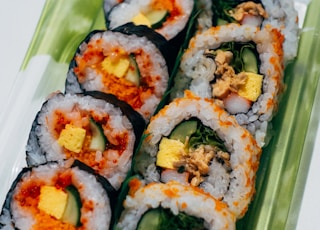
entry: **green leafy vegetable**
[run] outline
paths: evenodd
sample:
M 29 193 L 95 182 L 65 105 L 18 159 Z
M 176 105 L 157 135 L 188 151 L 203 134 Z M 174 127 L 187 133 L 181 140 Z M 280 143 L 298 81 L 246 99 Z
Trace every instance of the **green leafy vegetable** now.
M 205 229 L 204 226 L 204 220 L 196 217 L 190 216 L 182 212 L 181 211 L 178 215 L 174 215 L 169 209 L 165 209 L 159 208 L 158 209 L 154 209 L 150 210 L 146 213 L 144 215 L 140 221 L 139 224 L 138 229 L 143 230 L 145 227 L 142 228 L 142 226 L 149 226 L 149 229 L 151 224 L 157 223 L 158 226 L 152 226 L 152 229 L 161 230 L 170 230 L 189 229 L 200 230 Z M 155 220 L 154 221 L 149 219 L 151 218 Z M 153 213 L 150 216 L 149 213 Z M 147 221 L 148 225 L 145 225 Z
M 210 128 L 205 126 L 200 122 L 199 121 L 197 131 L 190 137 L 189 142 L 189 147 L 195 149 L 202 144 L 205 145 L 209 145 L 218 147 L 220 150 L 225 151 L 226 151 L 226 149 L 224 145 L 222 140 L 218 137 L 217 133 Z
M 192 127 L 195 121 L 196 123 L 196 129 L 192 128 L 192 132 L 189 132 L 184 129 L 184 134 L 190 133 L 191 134 L 189 137 L 188 147 L 195 149 L 199 146 L 202 145 L 209 145 L 218 147 L 221 151 L 226 151 L 226 149 L 223 143 L 223 142 L 218 136 L 215 131 L 210 128 L 203 125 L 202 122 L 195 118 L 192 118 L 192 119 L 184 121 L 177 126 L 172 132 L 170 135 L 170 139 L 172 135 L 172 134 L 176 133 L 177 129 L 179 129 L 183 126 L 191 126 L 188 124 L 192 124 Z M 179 137 L 183 134 L 179 133 Z
M 212 2 L 212 6 L 211 8 L 213 12 L 213 17 L 212 22 L 213 20 L 213 25 L 216 26 L 219 24 L 219 20 L 223 20 L 230 23 L 235 22 L 237 21 L 230 15 L 230 11 L 232 10 L 238 5 L 244 2 L 247 2 L 247 0 L 213 0 Z M 251 0 L 256 3 L 261 3 L 261 1 L 259 0 Z
M 227 51 L 229 51 L 233 53 L 233 58 L 231 63 L 230 64 L 233 68 L 235 71 L 235 73 L 244 72 L 246 71 L 246 66 L 244 60 L 245 54 L 247 50 L 249 50 L 255 55 L 256 59 L 256 69 L 259 69 L 259 64 L 260 66 L 258 55 L 255 44 L 252 42 L 240 43 L 242 42 L 226 42 L 221 45 L 217 50 L 210 50 L 210 53 L 206 54 L 208 56 L 213 55 L 211 56 L 216 56 L 218 50 Z

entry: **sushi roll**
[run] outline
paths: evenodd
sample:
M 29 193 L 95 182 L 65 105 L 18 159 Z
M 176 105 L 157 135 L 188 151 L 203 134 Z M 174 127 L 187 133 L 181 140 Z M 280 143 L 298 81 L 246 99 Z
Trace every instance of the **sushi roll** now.
M 136 187 L 143 183 L 134 178 L 129 184 L 132 186 L 124 202 L 124 210 L 114 229 L 118 230 L 122 229 L 124 230 L 137 229 L 141 230 L 148 229 L 199 229 L 222 230 L 228 230 L 235 229 L 235 218 L 224 203 L 193 187 L 185 186 L 173 181 L 166 184 L 160 183 L 152 183 L 138 188 Z
M 113 7 L 110 11 L 106 13 L 106 23 L 108 29 L 113 29 L 126 23 L 131 22 L 137 25 L 145 25 L 153 29 L 164 37 L 168 40 L 171 40 L 179 35 L 179 33 L 183 32 L 191 16 L 194 5 L 194 0 L 165 0 L 161 1 L 151 0 L 127 0 Z
M 198 29 L 203 31 L 213 26 L 218 26 L 233 23 L 244 25 L 256 26 L 260 28 L 268 28 L 270 27 L 278 29 L 283 35 L 285 37 L 284 42 L 284 57 L 286 62 L 294 59 L 297 55 L 299 31 L 298 18 L 298 14 L 294 6 L 294 0 L 276 0 L 272 1 L 268 0 L 236 0 L 238 1 L 230 0 L 214 0 L 212 1 L 202 0 L 204 11 L 198 20 L 199 24 Z
M 78 93 L 95 90 L 111 94 L 128 103 L 131 107 L 142 115 L 146 121 L 152 116 L 156 108 L 168 86 L 168 82 L 169 74 L 165 59 L 159 49 L 146 37 L 131 35 L 113 31 L 92 31 L 80 45 L 71 63 L 66 81 L 65 90 L 66 93 Z
M 0 218 L 0 229 L 20 229 L 22 230 L 37 229 L 108 229 L 112 222 L 112 208 L 116 195 L 115 191 L 105 178 L 94 173 L 92 169 L 78 161 L 69 160 L 64 162 L 50 162 L 41 166 L 23 168 L 18 175 L 7 194 L 5 202 L 3 206 Z
M 204 99 L 194 96 L 191 92 L 187 91 L 185 97 L 176 99 L 159 111 L 151 120 L 144 134 L 144 138 L 138 151 L 134 159 L 134 172 L 140 175 L 147 183 L 158 182 L 166 183 L 173 180 L 188 186 L 197 187 L 210 194 L 216 199 L 222 200 L 235 215 L 239 219 L 244 215 L 255 191 L 255 177 L 259 162 L 261 150 L 256 141 L 248 131 L 239 125 L 235 119 L 218 106 L 208 99 Z
M 166 62 L 169 74 L 170 75 L 172 71 L 174 64 L 175 64 L 176 56 L 173 51 L 168 47 L 170 47 L 170 43 L 161 35 L 150 28 L 144 25 L 134 25 L 134 24 L 130 22 L 115 28 L 111 31 L 115 32 L 119 32 L 123 34 L 130 35 L 135 35 L 139 37 L 142 37 L 146 38 L 154 44 L 161 53 Z
M 126 176 L 131 166 L 132 157 L 145 125 L 143 118 L 129 106 L 121 106 L 118 101 L 113 95 L 109 95 L 99 92 L 88 92 L 85 94 L 66 94 L 58 93 L 53 95 L 43 104 L 41 109 L 34 120 L 29 136 L 26 149 L 26 158 L 28 166 L 40 165 L 49 161 L 57 161 L 72 158 L 80 160 L 108 179 L 117 190 Z
M 182 57 L 179 69 L 175 77 L 171 98 L 182 97 L 185 89 L 190 89 L 193 93 L 205 98 L 212 98 L 230 114 L 234 115 L 239 123 L 250 131 L 255 137 L 261 147 L 268 143 L 268 124 L 277 110 L 278 103 L 284 87 L 283 81 L 284 71 L 284 65 L 282 43 L 284 38 L 280 32 L 275 29 L 269 30 L 267 29 L 261 30 L 255 27 L 244 25 L 230 24 L 225 26 L 213 27 L 203 32 L 198 34 L 190 40 L 189 47 L 184 53 Z

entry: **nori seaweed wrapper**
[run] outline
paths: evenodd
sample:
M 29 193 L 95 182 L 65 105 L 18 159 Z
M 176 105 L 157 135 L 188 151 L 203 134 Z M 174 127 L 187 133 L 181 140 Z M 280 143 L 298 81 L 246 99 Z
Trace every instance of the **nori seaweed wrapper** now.
M 194 0 L 193 8 L 185 25 L 183 29 L 177 33 L 174 37 L 170 39 L 166 39 L 167 41 L 166 47 L 159 47 L 164 56 L 167 62 L 169 70 L 172 70 L 174 66 L 183 43 L 188 39 L 188 28 L 190 23 L 194 24 L 192 19 L 197 13 L 197 8 Z M 158 34 L 164 38 L 161 34 L 150 28 L 146 26 L 136 25 L 130 22 L 122 25 L 126 27 L 129 25 L 138 28 L 129 28 L 130 33 L 134 33 L 138 36 L 143 36 L 145 32 L 148 39 L 150 34 L 154 34 L 150 30 Z M 116 4 L 108 11 L 105 10 L 105 18 L 106 28 L 110 28 L 110 15 L 115 8 L 119 7 L 123 4 L 128 4 L 124 0 L 123 2 Z M 117 28 L 123 29 L 121 25 Z M 111 29 L 115 30 L 116 28 Z M 195 28 L 192 29 L 195 30 Z

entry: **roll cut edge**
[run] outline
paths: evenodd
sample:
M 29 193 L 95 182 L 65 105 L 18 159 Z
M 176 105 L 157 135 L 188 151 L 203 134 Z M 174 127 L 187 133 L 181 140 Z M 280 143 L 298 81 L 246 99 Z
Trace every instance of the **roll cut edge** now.
M 176 180 L 183 184 L 198 187 L 209 193 L 218 200 L 222 200 L 235 215 L 239 219 L 243 217 L 253 196 L 255 189 L 255 178 L 259 163 L 261 149 L 251 134 L 245 129 L 239 125 L 233 116 L 231 116 L 213 102 L 212 100 L 200 98 L 194 95 L 190 91 L 186 91 L 185 97 L 176 99 L 159 111 L 151 120 L 144 134 L 144 138 L 140 147 L 133 161 L 134 172 L 141 175 L 148 183 L 161 181 L 165 183 L 171 180 Z
M 177 182 L 171 181 L 165 184 L 161 183 L 152 183 L 145 185 L 137 179 L 134 179 L 128 183 L 130 187 L 129 192 L 124 202 L 124 209 L 120 218 L 117 222 L 114 229 L 120 230 L 121 229 L 161 229 L 165 227 L 168 229 L 199 229 L 222 230 L 230 230 L 235 229 L 235 217 L 228 209 L 227 205 L 220 201 L 212 197 L 200 190 L 193 187 L 183 185 Z
M 272 1 L 266 0 L 253 0 L 231 1 L 217 0 L 211 1 L 201 0 L 199 4 L 202 4 L 203 11 L 197 20 L 198 20 L 198 31 L 202 31 L 209 28 L 233 23 L 241 25 L 248 25 L 260 28 L 270 28 L 270 27 L 280 30 L 285 39 L 283 43 L 284 49 L 284 59 L 286 63 L 290 62 L 296 57 L 298 49 L 299 32 L 298 17 L 298 13 L 294 6 L 294 0 L 276 0 Z
M 244 25 L 230 24 L 225 26 L 213 27 L 203 32 L 198 34 L 190 41 L 189 46 L 182 58 L 178 73 L 175 77 L 171 98 L 182 97 L 184 89 L 189 89 L 193 92 L 201 97 L 212 98 L 230 113 L 235 116 L 238 122 L 249 130 L 255 137 L 261 147 L 265 146 L 268 142 L 269 138 L 268 134 L 269 124 L 277 110 L 281 95 L 284 89 L 283 77 L 284 73 L 283 46 L 282 46 L 284 37 L 277 29 L 265 29 L 261 30 L 255 27 Z
M 58 161 L 71 158 L 80 160 L 91 167 L 103 176 L 107 178 L 114 187 L 118 190 L 131 167 L 132 158 L 136 147 L 137 146 L 145 124 L 143 118 L 128 105 L 120 101 L 112 95 L 105 94 L 100 92 L 88 92 L 85 94 L 66 94 L 58 93 L 53 95 L 45 102 L 44 102 L 33 123 L 29 136 L 26 149 L 26 158 L 28 166 L 39 165 L 49 161 Z
M 43 165 L 32 167 L 27 167 L 22 169 L 13 183 L 6 197 L 2 210 L 0 218 L 0 227 L 6 229 L 76 229 L 80 227 L 84 229 L 108 229 L 112 224 L 113 219 L 112 214 L 116 192 L 107 180 L 101 176 L 93 172 L 91 168 L 79 161 L 68 160 L 63 162 L 49 162 Z
M 153 114 L 168 86 L 169 73 L 166 61 L 161 52 L 152 41 L 145 36 L 131 34 L 131 35 L 124 33 L 110 30 L 108 31 L 92 31 L 81 43 L 70 64 L 65 86 L 65 93 L 79 93 L 87 91 L 99 91 L 114 95 L 121 100 L 127 102 L 131 107 L 142 115 L 147 122 Z
M 133 1 L 129 0 L 116 5 L 109 11 L 105 12 L 106 16 L 106 24 L 108 29 L 113 29 L 126 23 L 131 22 L 137 25 L 144 25 L 155 30 L 156 32 L 160 34 L 168 40 L 172 40 L 176 37 L 186 28 L 194 7 L 194 1 L 192 0 L 183 1 L 179 0 L 170 1 L 166 0 L 164 1 L 146 0 L 148 1 L 143 0 Z

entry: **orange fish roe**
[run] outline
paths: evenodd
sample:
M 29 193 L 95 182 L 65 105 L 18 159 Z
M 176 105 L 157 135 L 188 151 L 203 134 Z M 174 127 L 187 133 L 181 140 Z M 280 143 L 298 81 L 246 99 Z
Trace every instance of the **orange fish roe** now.
M 188 207 L 187 203 L 183 202 L 181 205 L 181 208 L 184 209 Z
M 147 98 L 151 96 L 154 92 L 154 88 L 152 87 L 148 87 L 147 84 L 142 84 L 142 85 L 138 87 L 124 79 L 120 79 L 115 76 L 111 75 L 105 74 L 103 78 L 104 90 L 105 92 L 110 93 L 116 95 L 121 100 L 125 101 L 129 104 L 135 109 L 140 108 L 143 104 L 144 98 Z
M 141 181 L 139 179 L 135 178 L 133 178 L 128 184 L 130 189 L 129 190 L 128 194 L 131 196 L 134 196 L 134 194 L 142 185 Z
M 79 160 L 92 167 L 97 170 L 101 170 L 105 168 L 106 168 L 106 164 L 108 160 L 108 151 L 113 150 L 117 151 L 118 155 L 121 156 L 121 154 L 125 151 L 128 141 L 128 134 L 125 134 L 122 136 L 119 135 L 114 137 L 118 142 L 119 144 L 115 145 L 111 144 L 107 144 L 106 149 L 102 154 L 103 157 L 99 160 L 97 161 L 96 155 L 96 151 L 92 150 L 89 150 L 89 141 L 85 140 L 85 145 L 84 143 L 83 148 L 79 153 L 75 153 L 67 149 L 63 150 L 65 151 L 66 158 L 74 158 Z M 118 163 L 117 160 L 112 160 L 113 163 L 116 164 Z
M 40 211 L 39 213 L 35 214 L 35 219 L 38 221 L 32 226 L 32 230 L 54 229 L 63 229 L 67 230 L 80 229 L 85 229 L 83 228 L 77 228 L 74 226 L 70 224 L 61 222 L 61 221 L 55 219 L 55 218 L 48 215 Z
M 87 67 L 94 69 L 97 73 L 102 75 L 102 85 L 103 83 L 102 91 L 112 94 L 116 95 L 119 99 L 125 101 L 129 104 L 135 109 L 140 108 L 143 104 L 145 99 L 149 97 L 154 94 L 155 90 L 153 86 L 151 86 L 154 79 L 159 80 L 160 76 L 149 76 L 153 66 L 148 55 L 141 50 L 136 50 L 134 54 L 136 60 L 139 67 L 140 76 L 140 85 L 138 86 L 129 81 L 124 78 L 119 78 L 112 74 L 107 72 L 101 64 L 106 56 L 108 56 L 114 59 L 120 56 L 127 55 L 124 50 L 119 47 L 114 47 L 109 51 L 108 55 L 104 54 L 102 47 L 99 47 L 99 40 L 95 41 L 89 43 L 86 51 L 80 56 L 76 56 L 75 59 L 78 66 L 73 70 L 77 76 L 80 83 L 83 83 L 86 79 L 86 71 Z M 131 65 L 129 68 L 133 68 Z
M 227 205 L 221 201 L 217 200 L 215 202 L 216 205 L 215 208 L 217 211 L 221 211 L 227 208 Z
M 274 41 L 273 46 L 275 50 L 275 51 L 277 54 L 282 59 L 284 54 L 283 51 L 283 47 L 282 45 L 285 39 L 284 35 L 278 30 L 276 29 L 272 29 L 272 36 L 275 42 Z
M 175 18 L 176 18 L 183 15 L 183 12 L 178 5 L 175 0 L 163 0 L 161 1 L 153 0 L 151 4 L 151 8 L 155 10 L 167 10 L 171 13 L 164 24 L 168 23 L 167 22 L 175 20 Z
M 170 189 L 165 189 L 164 192 L 167 196 L 171 198 L 175 197 L 179 197 L 180 196 L 179 191 L 177 188 L 168 188 Z
M 28 211 L 32 213 L 36 213 L 38 211 L 37 206 L 39 201 L 40 189 L 41 186 L 44 185 L 44 182 L 40 181 L 29 181 L 27 182 L 23 182 L 23 184 L 19 192 L 14 197 L 14 198 L 18 203 L 19 201 L 20 206 L 28 209 Z

